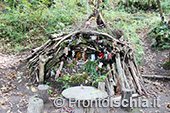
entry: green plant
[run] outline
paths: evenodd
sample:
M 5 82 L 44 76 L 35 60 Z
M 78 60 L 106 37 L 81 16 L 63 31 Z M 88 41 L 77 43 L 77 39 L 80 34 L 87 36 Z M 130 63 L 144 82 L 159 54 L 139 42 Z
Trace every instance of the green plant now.
M 57 79 L 56 81 L 62 83 L 63 83 L 62 89 L 63 88 L 67 88 L 71 86 L 69 85 L 73 85 L 88 84 L 92 84 L 92 86 L 96 86 L 98 83 L 99 82 L 103 82 L 105 80 L 105 76 L 107 76 L 103 73 L 100 72 L 104 69 L 103 68 L 99 69 L 97 70 L 99 71 L 96 71 L 96 67 L 98 67 L 98 65 L 99 61 L 89 61 L 82 67 L 84 68 L 80 71 L 82 72 L 74 75 L 65 75 L 62 77 Z M 71 63 L 68 67 L 72 67 L 75 65 Z
M 155 28 L 151 30 L 150 35 L 151 38 L 153 38 L 153 45 L 152 43 L 153 47 L 155 47 L 159 49 L 169 49 L 170 47 L 170 27 L 168 25 L 160 23 L 161 24 L 156 25 L 158 26 L 156 27 Z
M 44 35 L 47 33 L 51 31 L 57 30 L 59 32 L 63 30 L 67 30 L 67 31 L 71 30 L 69 25 L 73 24 L 73 22 L 80 21 L 82 21 L 82 18 L 85 17 L 84 13 L 86 10 L 81 7 L 77 11 L 77 5 L 65 0 L 65 1 L 60 0 L 57 2 L 53 2 L 52 6 L 48 7 L 49 0 L 42 0 L 42 3 L 38 0 L 28 0 L 30 1 L 24 0 L 6 0 L 6 3 L 2 2 L 3 6 L 9 10 L 3 10 L 3 13 L 1 14 L 0 21 L 0 36 L 1 40 L 4 40 L 4 46 L 6 43 L 10 43 L 11 47 L 15 49 L 15 45 L 18 44 L 23 46 L 27 48 L 28 47 L 32 47 L 39 46 L 39 44 L 47 40 L 48 38 Z M 17 4 L 15 7 L 9 6 L 8 7 L 9 3 L 14 4 L 13 2 L 16 2 Z

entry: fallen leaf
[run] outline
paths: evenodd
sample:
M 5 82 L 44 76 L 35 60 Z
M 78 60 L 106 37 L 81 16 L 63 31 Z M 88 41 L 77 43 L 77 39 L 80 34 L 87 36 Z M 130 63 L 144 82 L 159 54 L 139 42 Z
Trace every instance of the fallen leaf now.
M 114 110 L 114 107 L 110 107 L 111 110 Z
M 36 90 L 32 85 L 31 88 L 32 93 L 33 92 L 37 92 L 37 88 Z
M 34 101 L 38 101 L 40 99 L 34 99 Z
M 168 104 L 167 107 L 170 108 L 170 104 Z
M 9 80 L 13 79 L 11 77 L 7 77 L 8 81 Z

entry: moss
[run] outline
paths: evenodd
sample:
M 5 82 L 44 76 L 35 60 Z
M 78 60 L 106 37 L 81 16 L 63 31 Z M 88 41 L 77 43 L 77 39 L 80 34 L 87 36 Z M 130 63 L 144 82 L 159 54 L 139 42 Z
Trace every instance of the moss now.
M 170 69 L 170 61 L 165 62 L 163 65 L 162 65 L 164 69 Z

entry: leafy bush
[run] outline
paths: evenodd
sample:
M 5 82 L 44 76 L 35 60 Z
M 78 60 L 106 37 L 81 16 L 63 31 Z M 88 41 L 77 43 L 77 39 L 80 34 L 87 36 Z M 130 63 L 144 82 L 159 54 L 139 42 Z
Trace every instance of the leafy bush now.
M 156 0 L 151 0 L 151 4 L 149 8 L 148 4 L 148 0 L 134 0 L 136 1 L 132 0 L 129 0 L 129 5 L 128 5 L 124 2 L 121 0 L 118 2 L 119 9 L 123 9 L 129 13 L 135 13 L 141 10 L 144 11 L 152 10 L 155 11 L 159 11 L 159 10 Z M 170 1 L 168 0 L 162 0 L 161 2 L 163 11 L 166 13 L 168 13 L 170 10 Z
M 0 21 L 0 35 L 1 39 L 4 39 L 5 43 L 9 43 L 11 46 L 15 46 L 17 42 L 21 44 L 21 46 L 27 46 L 31 44 L 33 46 L 38 46 L 37 44 L 42 41 L 47 40 L 47 36 L 45 39 L 45 34 L 48 32 L 56 30 L 59 32 L 62 30 L 69 30 L 69 25 L 73 24 L 73 22 L 81 21 L 84 16 L 84 14 L 85 10 L 81 10 L 84 8 L 80 6 L 80 10 L 77 10 L 77 5 L 67 1 L 62 1 L 56 2 L 50 7 L 46 6 L 49 5 L 44 2 L 48 0 L 42 0 L 44 1 L 40 2 L 36 0 L 30 0 L 30 3 L 26 0 L 16 0 L 17 4 L 14 8 L 11 4 L 15 1 L 7 0 L 6 2 L 9 3 L 9 8 L 8 6 L 6 6 L 8 10 L 1 14 Z M 41 37 L 39 36 L 43 36 L 43 38 Z
M 164 25 L 160 24 L 158 26 L 151 30 L 150 35 L 151 38 L 152 36 L 153 40 L 153 45 L 152 43 L 153 46 L 158 48 L 159 49 L 169 49 L 170 47 L 170 26 L 163 24 Z

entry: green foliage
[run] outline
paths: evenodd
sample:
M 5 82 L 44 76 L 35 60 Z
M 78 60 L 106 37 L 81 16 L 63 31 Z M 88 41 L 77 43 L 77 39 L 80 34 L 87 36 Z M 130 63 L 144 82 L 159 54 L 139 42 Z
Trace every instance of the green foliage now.
M 101 70 L 103 70 L 103 68 L 97 70 L 99 71 L 96 71 L 96 67 L 98 67 L 99 61 L 99 60 L 95 61 L 88 61 L 83 67 L 83 71 L 84 71 L 90 75 L 89 78 L 90 76 L 89 80 L 91 84 L 92 82 L 92 85 L 97 85 L 98 83 L 98 82 L 106 80 L 105 79 L 105 74 L 101 73 Z
M 169 49 L 170 47 L 170 26 L 163 24 L 164 25 L 160 24 L 158 26 L 153 29 L 152 29 L 150 33 L 150 37 L 153 38 L 153 44 L 152 45 L 157 48 L 160 49 Z
M 6 44 L 7 43 L 10 43 L 11 46 L 15 48 L 16 45 L 19 44 L 24 47 L 31 45 L 33 48 L 36 44 L 36 46 L 40 46 L 38 44 L 48 39 L 44 37 L 47 32 L 48 32 L 56 30 L 59 32 L 63 30 L 71 30 L 68 26 L 74 23 L 72 22 L 82 21 L 82 19 L 85 15 L 84 16 L 85 8 L 83 11 L 83 7 L 78 10 L 77 9 L 77 5 L 71 2 L 66 1 L 66 0 L 62 1 L 54 2 L 55 4 L 51 5 L 51 7 L 48 7 L 48 1 L 50 0 L 41 0 L 41 2 L 38 0 L 29 0 L 29 2 L 26 0 L 8 0 L 6 1 L 9 5 L 9 8 L 7 4 L 6 6 L 7 11 L 6 9 L 1 15 L 0 20 L 0 38 L 4 40 Z M 14 2 L 16 2 L 16 6 L 15 4 Z M 1 3 L 2 4 L 5 2 Z
M 98 83 L 99 82 L 103 82 L 105 80 L 105 76 L 107 75 L 102 74 L 102 76 L 100 72 L 104 69 L 98 69 L 100 70 L 96 71 L 96 67 L 98 66 L 98 62 L 100 61 L 89 61 L 83 66 L 82 73 L 83 74 L 78 73 L 80 74 L 71 75 L 73 76 L 69 75 L 65 75 L 62 77 L 57 79 L 56 81 L 62 83 L 63 83 L 63 84 L 62 88 L 66 88 L 70 87 L 71 84 L 72 86 L 74 85 L 87 84 L 85 85 L 89 84 L 92 84 L 92 86 L 96 86 Z M 75 65 L 71 63 L 70 65 L 69 63 L 69 67 L 73 67 Z
M 85 84 L 85 80 L 87 79 L 88 75 L 86 74 L 76 74 L 72 76 L 68 75 L 65 75 L 61 78 L 59 78 L 55 81 L 62 83 L 63 83 L 62 88 L 69 88 L 71 84 L 72 85 L 76 85 Z
M 118 10 L 124 10 L 129 13 L 135 13 L 139 11 L 146 11 L 150 10 L 154 11 L 153 10 L 158 12 L 159 10 L 157 3 L 157 1 L 155 0 L 151 0 L 151 4 L 149 8 L 148 4 L 148 0 L 129 0 L 129 5 L 128 5 L 122 0 L 120 0 L 118 3 Z M 169 13 L 170 9 L 170 1 L 168 0 L 162 0 L 161 2 L 163 11 L 166 13 Z
M 170 66 L 170 61 L 168 61 L 164 63 L 163 66 Z

